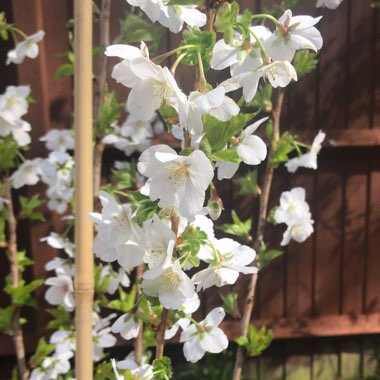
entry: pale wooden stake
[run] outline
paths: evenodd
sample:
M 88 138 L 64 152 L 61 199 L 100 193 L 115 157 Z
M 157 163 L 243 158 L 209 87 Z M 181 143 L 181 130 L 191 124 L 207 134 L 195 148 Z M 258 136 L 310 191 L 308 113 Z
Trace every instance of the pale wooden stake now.
M 88 215 L 93 209 L 93 157 L 92 118 L 93 114 L 92 107 L 93 96 L 92 87 L 92 0 L 75 0 L 74 10 L 75 24 L 75 61 L 74 94 L 75 146 L 75 205 L 76 209 L 75 222 L 75 234 L 76 254 L 75 277 L 76 319 L 76 343 L 75 374 L 76 380 L 89 380 L 93 379 L 92 338 L 92 320 L 94 283 L 92 246 L 93 234 L 93 227 Z

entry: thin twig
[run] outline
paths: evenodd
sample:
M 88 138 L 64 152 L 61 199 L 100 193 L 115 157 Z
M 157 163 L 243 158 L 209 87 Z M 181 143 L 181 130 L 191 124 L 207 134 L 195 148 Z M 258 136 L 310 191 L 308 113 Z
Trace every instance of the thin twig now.
M 138 365 L 141 365 L 143 353 L 143 324 L 140 318 L 139 321 L 139 331 L 138 335 L 135 340 L 134 344 L 135 350 L 135 360 Z M 135 278 L 137 288 L 136 293 L 136 294 L 137 300 L 141 294 L 141 290 L 139 284 L 139 282 L 143 275 L 144 269 L 144 264 L 140 264 L 137 268 L 136 273 L 136 280 Z
M 14 211 L 11 187 L 11 184 L 8 177 L 4 175 L 3 179 L 5 192 L 5 196 L 7 200 L 6 205 L 8 213 L 7 223 L 8 221 L 8 253 L 10 264 L 10 270 L 12 285 L 15 289 L 18 287 L 20 282 L 18 265 L 17 260 L 17 222 Z M 13 329 L 13 337 L 16 353 L 20 379 L 27 380 L 29 373 L 26 363 L 25 356 L 25 348 L 23 334 L 20 322 L 20 308 L 16 307 L 13 313 L 12 319 Z
M 261 242 L 263 242 L 267 216 L 270 193 L 273 181 L 274 169 L 273 165 L 271 164 L 270 153 L 268 152 L 267 166 L 263 182 L 263 191 L 260 199 L 259 212 L 259 216 L 254 245 L 254 249 L 258 252 Z M 257 274 L 253 274 L 250 281 L 246 298 L 241 325 L 240 335 L 246 338 L 254 304 L 254 298 L 258 275 Z M 283 104 L 284 94 L 283 90 L 279 89 L 278 93 L 276 105 L 273 111 L 273 136 L 271 149 L 273 152 L 277 148 L 280 132 L 280 120 Z M 244 348 L 239 346 L 236 353 L 234 369 L 232 380 L 240 380 L 244 362 Z
M 100 68 L 95 87 L 94 110 L 94 121 L 98 119 L 102 104 L 103 104 L 107 88 L 107 66 L 108 60 L 106 55 L 103 52 L 99 57 L 99 66 Z M 110 44 L 110 20 L 111 0 L 103 0 L 102 2 L 99 27 L 100 31 L 100 45 L 103 49 Z M 94 167 L 94 194 L 98 194 L 100 188 L 101 180 L 102 162 L 104 146 L 101 140 L 95 135 L 96 146 L 95 144 Z

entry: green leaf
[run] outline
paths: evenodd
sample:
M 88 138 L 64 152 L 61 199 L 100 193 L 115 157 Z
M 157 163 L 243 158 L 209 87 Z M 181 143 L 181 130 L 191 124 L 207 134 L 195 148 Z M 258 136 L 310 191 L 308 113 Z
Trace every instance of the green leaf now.
M 237 17 L 239 13 L 239 6 L 237 2 L 234 2 L 231 4 L 227 2 L 224 2 L 219 9 L 216 16 L 215 24 L 215 28 L 217 32 L 223 33 L 224 41 L 228 44 L 230 43 L 233 37 L 233 33 L 234 31 L 233 27 L 237 20 Z
M 242 336 L 238 337 L 235 341 L 237 344 L 246 348 L 248 355 L 253 357 L 261 355 L 264 350 L 270 345 L 273 340 L 273 330 L 267 330 L 266 326 L 262 326 L 258 331 L 254 325 L 250 324 L 248 328 L 248 332 L 247 337 Z
M 27 266 L 30 266 L 34 264 L 34 260 L 28 258 L 25 251 L 19 251 L 21 252 L 17 252 L 16 257 L 17 265 L 20 272 L 21 273 L 24 271 Z
M 59 306 L 53 309 L 48 309 L 47 312 L 54 318 L 47 325 L 48 329 L 57 330 L 61 329 L 68 330 L 72 329 L 73 325 L 73 321 L 70 312 L 66 311 L 62 306 Z
M 192 65 L 198 64 L 198 54 L 200 54 L 203 64 L 204 70 L 208 70 L 210 66 L 212 51 L 216 41 L 216 35 L 214 32 L 206 31 L 202 31 L 197 28 L 188 28 L 183 34 L 183 39 L 181 42 L 180 46 L 184 46 L 191 45 L 188 49 L 179 51 L 177 54 L 180 55 L 185 54 L 185 55 L 181 62 L 185 64 Z
M 235 341 L 239 346 L 243 346 L 243 347 L 247 346 L 249 342 L 248 340 L 249 339 L 243 336 L 238 337 Z
M 135 304 L 136 300 L 136 286 L 135 284 L 129 292 L 125 292 L 124 290 L 120 288 L 118 289 L 119 295 L 118 299 L 113 300 L 108 303 L 107 306 L 108 308 L 126 313 L 132 309 Z
M 317 53 L 314 52 L 309 50 L 298 50 L 295 56 L 293 61 L 293 65 L 295 68 L 299 79 L 303 77 L 311 72 L 317 67 L 318 61 L 317 57 Z
M 57 80 L 69 77 L 74 75 L 74 64 L 72 63 L 66 63 L 61 65 L 56 69 L 52 79 Z
M 154 379 L 157 380 L 167 380 L 171 378 L 173 374 L 172 372 L 171 361 L 169 357 L 164 356 L 162 359 L 155 359 L 153 362 L 153 371 L 155 374 Z
M 222 300 L 222 306 L 226 313 L 233 317 L 234 318 L 239 318 L 240 314 L 238 304 L 238 294 L 236 291 L 232 291 L 226 295 L 225 296 L 221 295 L 220 296 Z
M 220 230 L 221 230 L 226 233 L 236 236 L 240 238 L 246 242 L 250 242 L 252 239 L 250 235 L 250 232 L 252 228 L 252 220 L 248 219 L 244 222 L 239 219 L 235 211 L 233 209 L 232 211 L 232 215 L 233 223 L 231 224 L 225 224 L 215 227 Z
M 15 287 L 8 283 L 5 289 L 6 293 L 10 296 L 12 300 L 12 304 L 17 307 L 26 306 L 37 307 L 36 299 L 32 298 L 31 293 L 36 289 L 43 284 L 43 279 L 38 279 L 26 284 L 24 281 L 20 281 L 19 286 Z
M 295 148 L 295 140 L 293 136 L 287 132 L 285 132 L 280 138 L 278 142 L 277 147 L 272 153 L 271 160 L 271 162 L 274 167 L 278 167 L 278 165 L 284 162 L 288 162 L 288 156 Z
M 253 114 L 241 114 L 234 116 L 227 122 L 223 122 L 207 114 L 203 115 L 202 119 L 204 125 L 205 135 L 211 148 L 213 152 L 224 149 L 229 139 L 233 136 L 241 132 L 246 124 L 257 114 Z
M 281 256 L 284 252 L 280 250 L 278 250 L 272 249 L 274 250 L 269 250 L 262 253 L 261 252 L 259 256 L 260 270 L 261 270 L 271 263 L 270 262 L 276 258 Z
M 50 355 L 55 349 L 55 345 L 54 344 L 50 344 L 46 342 L 45 338 L 40 338 L 39 342 L 34 355 L 30 358 L 30 361 L 33 365 L 33 367 L 38 367 L 42 365 L 42 363 L 46 357 Z
M 35 209 L 41 206 L 44 202 L 44 200 L 40 199 L 40 195 L 39 194 L 35 194 L 32 198 L 21 196 L 19 198 L 20 208 L 21 208 L 19 216 L 22 219 L 27 219 L 37 221 L 45 221 L 45 217 L 44 216 L 41 212 L 35 211 Z
M 11 335 L 13 335 L 13 325 L 12 321 L 14 312 L 14 308 L 11 306 L 9 306 L 4 308 L 0 308 L 0 332 L 4 334 Z
M 242 196 L 255 196 L 259 195 L 260 191 L 260 189 L 258 185 L 258 173 L 257 169 L 254 169 L 243 176 L 236 179 L 236 181 L 239 185 L 240 189 L 238 194 Z
M 180 236 L 182 243 L 178 245 L 178 249 L 181 260 L 181 264 L 183 265 L 187 262 L 198 268 L 200 261 L 197 255 L 202 245 L 205 245 L 208 238 L 207 234 L 198 227 L 194 227 L 193 225 L 188 225 L 185 229 Z
M 120 24 L 121 28 L 121 38 L 131 43 L 139 43 L 142 41 L 149 43 L 150 51 L 154 51 L 158 50 L 163 34 L 163 28 L 160 26 L 154 25 L 137 15 L 130 13 L 126 19 L 127 20 L 121 20 Z
M 102 104 L 99 113 L 98 118 L 95 123 L 96 131 L 96 135 L 99 139 L 103 137 L 111 132 L 111 124 L 116 121 L 118 121 L 121 115 L 124 105 L 117 101 L 116 94 L 113 92 L 107 92 L 105 95 L 104 100 Z
M 240 163 L 241 161 L 240 157 L 235 149 L 224 149 L 223 150 L 219 150 L 213 153 L 212 158 L 212 159 L 216 161 L 218 160 L 235 163 Z
M 17 165 L 17 156 L 19 151 L 19 147 L 11 135 L 8 136 L 4 138 L 0 138 L 0 158 L 1 156 L 0 165 L 0 169 L 3 169 L 5 171 L 16 167 Z

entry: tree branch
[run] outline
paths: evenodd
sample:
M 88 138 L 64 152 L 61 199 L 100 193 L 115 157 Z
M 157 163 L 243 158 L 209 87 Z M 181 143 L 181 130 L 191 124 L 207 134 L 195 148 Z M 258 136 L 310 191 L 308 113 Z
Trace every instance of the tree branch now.
M 3 178 L 4 183 L 5 195 L 8 202 L 6 203 L 8 214 L 8 256 L 10 263 L 10 273 L 13 288 L 18 288 L 20 282 L 18 265 L 17 260 L 17 220 L 14 211 L 11 187 L 10 179 L 5 175 Z M 22 329 L 20 323 L 20 307 L 15 307 L 12 318 L 13 330 L 13 339 L 16 352 L 19 375 L 21 380 L 27 380 L 29 376 L 29 372 L 26 365 L 25 354 L 25 349 Z
M 268 156 L 266 170 L 264 177 L 264 184 L 262 194 L 260 198 L 259 213 L 259 217 L 254 245 L 256 252 L 259 250 L 261 242 L 263 242 L 267 216 L 270 193 L 273 181 L 274 169 L 271 163 L 270 152 L 268 152 Z M 254 304 L 254 298 L 258 275 L 257 273 L 251 276 L 245 303 L 241 325 L 240 335 L 246 338 Z M 280 134 L 280 119 L 283 105 L 284 93 L 281 88 L 278 92 L 276 105 L 273 111 L 273 134 L 271 151 L 276 151 Z M 245 352 L 243 347 L 239 345 L 236 355 L 233 375 L 232 380 L 240 380 L 244 362 L 244 356 Z
M 100 68 L 95 87 L 94 112 L 94 121 L 98 119 L 101 107 L 104 101 L 105 94 L 107 89 L 107 65 L 108 61 L 107 57 L 104 53 L 99 56 L 99 66 Z M 110 44 L 110 18 L 111 0 L 103 0 L 102 2 L 100 18 L 100 45 L 103 49 Z M 94 173 L 94 194 L 98 194 L 99 192 L 101 181 L 102 161 L 104 146 L 101 140 L 96 135 L 95 137 Z

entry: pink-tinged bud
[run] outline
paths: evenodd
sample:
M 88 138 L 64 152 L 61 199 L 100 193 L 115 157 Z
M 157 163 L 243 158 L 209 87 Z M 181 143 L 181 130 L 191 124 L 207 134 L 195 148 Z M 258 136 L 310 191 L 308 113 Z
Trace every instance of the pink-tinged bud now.
M 223 209 L 224 209 L 222 200 L 221 199 L 215 192 L 213 196 L 208 202 L 208 204 L 209 214 L 212 220 L 217 220 L 220 216 Z

